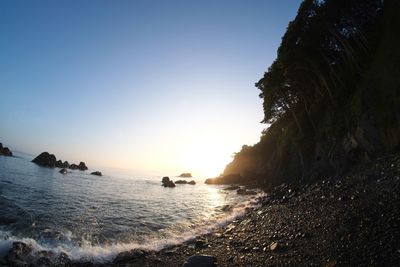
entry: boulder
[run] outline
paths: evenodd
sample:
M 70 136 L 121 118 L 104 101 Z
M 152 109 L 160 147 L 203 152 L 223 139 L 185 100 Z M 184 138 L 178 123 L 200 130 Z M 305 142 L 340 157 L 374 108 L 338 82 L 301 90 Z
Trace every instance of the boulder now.
M 78 166 L 79 170 L 87 170 L 88 169 L 84 162 L 80 162 Z
M 11 151 L 8 147 L 4 147 L 2 153 L 4 156 L 10 156 L 11 157 L 12 156 L 12 152 Z
M 205 255 L 194 255 L 192 256 L 191 256 L 187 259 L 186 260 L 181 267 L 210 267 L 214 266 L 215 259 L 216 258 L 211 256 Z
M 50 154 L 47 152 L 43 152 L 34 159 L 31 161 L 41 166 L 46 167 L 55 167 L 56 162 L 56 158 L 54 154 Z
M 64 165 L 62 161 L 61 160 L 57 160 L 55 164 L 55 167 L 62 168 L 64 168 Z
M 166 176 L 162 178 L 162 183 L 165 183 L 170 181 L 170 178 L 167 176 Z
M 68 173 L 67 169 L 63 168 L 59 171 L 59 173 L 66 174 Z
M 11 150 L 7 147 L 3 147 L 2 143 L 0 143 L 0 155 L 8 156 L 12 156 L 12 154 Z
M 33 256 L 31 255 L 32 251 L 32 247 L 22 242 L 13 242 L 11 249 L 8 252 L 6 256 L 6 260 L 10 265 L 11 266 L 29 266 L 29 265 L 33 260 Z
M 192 181 L 188 182 L 188 184 L 193 185 L 197 184 L 196 183 L 193 179 Z
M 73 163 L 71 164 L 70 164 L 68 168 L 74 170 L 79 169 L 79 166 Z
M 68 161 L 66 161 L 63 163 L 64 167 L 62 168 L 69 168 L 69 164 Z
M 93 175 L 99 176 L 102 176 L 102 173 L 100 171 L 96 171 L 91 173 Z
M 179 180 L 175 181 L 175 184 L 187 184 L 188 182 L 184 180 Z
M 162 186 L 167 187 L 175 187 L 175 183 L 171 180 L 170 181 L 169 177 L 163 177 L 162 180 Z

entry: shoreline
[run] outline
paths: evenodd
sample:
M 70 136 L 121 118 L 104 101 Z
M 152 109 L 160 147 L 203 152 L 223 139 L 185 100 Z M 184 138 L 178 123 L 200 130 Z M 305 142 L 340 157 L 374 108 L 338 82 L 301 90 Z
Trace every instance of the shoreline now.
M 199 236 L 196 239 L 156 251 L 133 250 L 119 253 L 112 263 L 72 262 L 65 254 L 63 260 L 53 261 L 47 260 L 45 266 L 94 266 L 98 267 L 115 266 L 180 266 L 192 255 L 208 255 L 214 257 L 217 266 L 368 266 L 393 266 L 400 262 L 400 230 L 400 210 L 398 206 L 400 187 L 400 152 L 387 156 L 381 157 L 369 164 L 354 167 L 351 171 L 338 177 L 327 177 L 314 183 L 300 186 L 282 185 L 275 188 L 273 192 L 261 199 L 260 205 L 249 209 L 244 214 L 225 226 L 211 233 Z M 9 262 L 0 262 L 0 266 L 24 266 Z M 20 264 L 24 254 L 21 248 L 19 257 L 14 252 L 14 259 L 19 259 Z

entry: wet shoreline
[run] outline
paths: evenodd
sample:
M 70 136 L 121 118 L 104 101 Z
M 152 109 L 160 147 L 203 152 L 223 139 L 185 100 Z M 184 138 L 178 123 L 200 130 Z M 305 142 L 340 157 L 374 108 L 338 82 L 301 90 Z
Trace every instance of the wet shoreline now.
M 46 266 L 181 266 L 188 257 L 195 255 L 208 255 L 215 259 L 215 266 L 383 266 L 393 266 L 400 262 L 400 230 L 400 211 L 398 206 L 400 187 L 400 155 L 397 153 L 382 157 L 365 165 L 354 167 L 351 172 L 335 177 L 326 177 L 314 183 L 305 185 L 281 185 L 268 195 L 259 199 L 259 205 L 248 209 L 244 215 L 212 233 L 200 236 L 182 244 L 155 251 L 133 250 L 120 253 L 111 263 L 73 262 L 67 258 L 58 262 L 47 260 Z M 6 266 L 22 266 L 8 260 L 0 263 Z

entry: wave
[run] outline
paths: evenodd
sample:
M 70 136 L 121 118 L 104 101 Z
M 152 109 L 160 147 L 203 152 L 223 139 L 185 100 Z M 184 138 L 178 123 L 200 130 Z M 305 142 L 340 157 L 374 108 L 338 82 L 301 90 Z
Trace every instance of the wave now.
M 216 230 L 226 225 L 245 214 L 246 210 L 254 207 L 258 205 L 260 197 L 264 194 L 260 193 L 247 201 L 230 209 L 223 217 L 210 220 L 209 222 L 197 226 L 192 229 L 182 232 L 169 229 L 156 236 L 148 238 L 142 242 L 113 243 L 113 244 L 94 245 L 88 240 L 83 239 L 80 245 L 74 244 L 71 240 L 72 233 L 68 232 L 64 233 L 64 241 L 57 244 L 49 240 L 36 240 L 32 238 L 20 238 L 12 235 L 12 233 L 6 229 L 0 229 L 0 257 L 4 257 L 12 246 L 13 242 L 22 242 L 32 247 L 34 252 L 45 251 L 50 251 L 57 255 L 64 253 L 68 255 L 71 260 L 76 261 L 90 261 L 98 263 L 104 263 L 111 262 L 120 252 L 127 251 L 134 249 L 140 249 L 154 251 L 158 251 L 165 248 L 194 240 L 198 236 L 211 233 Z

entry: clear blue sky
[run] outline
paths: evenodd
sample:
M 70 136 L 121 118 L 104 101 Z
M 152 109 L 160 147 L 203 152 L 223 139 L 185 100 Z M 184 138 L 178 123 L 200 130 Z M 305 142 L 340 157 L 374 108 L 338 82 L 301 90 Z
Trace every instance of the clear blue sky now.
M 253 86 L 276 57 L 276 51 L 288 24 L 296 15 L 300 0 L 224 1 L 152 1 L 0 1 L 0 142 L 15 149 L 35 154 L 45 151 L 55 153 L 58 158 L 71 161 L 86 161 L 89 166 L 111 166 L 163 174 L 191 171 L 201 175 L 216 175 L 229 162 L 231 154 L 239 150 L 243 144 L 254 144 L 259 140 L 260 132 L 266 126 L 259 123 L 262 119 L 262 102 L 258 97 L 259 91 Z

